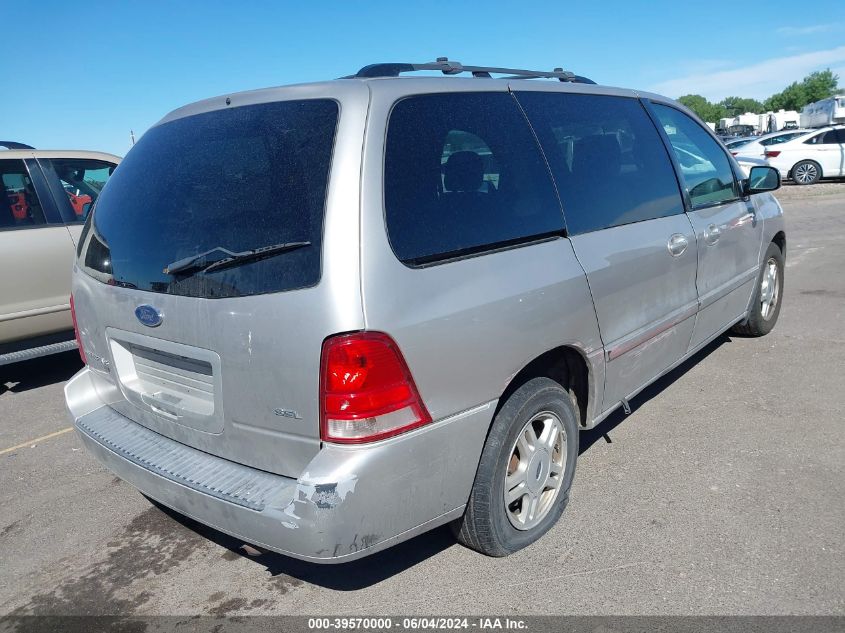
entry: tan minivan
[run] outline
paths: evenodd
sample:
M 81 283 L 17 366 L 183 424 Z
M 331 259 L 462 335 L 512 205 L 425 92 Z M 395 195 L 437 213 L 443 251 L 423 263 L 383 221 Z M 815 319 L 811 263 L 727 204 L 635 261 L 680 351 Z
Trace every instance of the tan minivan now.
M 0 293 L 0 366 L 44 355 L 72 349 L 76 346 L 69 303 L 71 272 L 76 246 L 85 218 L 107 180 L 121 159 L 116 156 L 102 152 L 36 150 L 23 144 L 0 141 L 0 163 L 0 178 L 3 188 L 0 194 Z

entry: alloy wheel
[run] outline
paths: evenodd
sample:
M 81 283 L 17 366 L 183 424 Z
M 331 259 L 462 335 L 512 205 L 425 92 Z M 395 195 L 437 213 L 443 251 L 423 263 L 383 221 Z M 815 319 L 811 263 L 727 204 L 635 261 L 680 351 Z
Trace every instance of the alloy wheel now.
M 761 314 L 764 320 L 768 321 L 774 313 L 779 299 L 780 291 L 780 283 L 778 265 L 774 258 L 769 258 L 766 263 L 761 284 L 760 292 Z
M 809 184 L 813 182 L 817 179 L 818 172 L 816 167 L 810 163 L 806 163 L 798 166 L 795 170 L 795 179 L 802 184 Z
M 505 474 L 504 499 L 507 516 L 512 526 L 519 530 L 529 530 L 536 526 L 548 515 L 560 493 L 566 464 L 566 433 L 560 418 L 552 412 L 544 411 L 531 418 L 522 429 L 512 447 Z

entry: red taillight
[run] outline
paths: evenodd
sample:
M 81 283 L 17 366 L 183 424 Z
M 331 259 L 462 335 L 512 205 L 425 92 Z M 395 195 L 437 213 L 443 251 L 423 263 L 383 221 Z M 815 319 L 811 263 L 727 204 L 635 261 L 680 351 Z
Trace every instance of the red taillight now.
M 321 435 L 324 442 L 355 443 L 369 442 L 393 436 L 430 422 L 431 418 L 420 398 L 410 372 L 396 343 L 386 334 L 375 332 L 361 332 L 330 337 L 323 343 L 321 369 Z
M 770 150 L 766 150 L 764 155 L 768 158 L 773 158 L 778 156 L 782 152 L 780 151 Z
M 82 362 L 87 365 L 87 359 L 81 339 L 79 332 L 75 310 L 73 297 L 71 294 L 70 299 L 70 307 L 75 336 L 78 347 L 79 352 Z

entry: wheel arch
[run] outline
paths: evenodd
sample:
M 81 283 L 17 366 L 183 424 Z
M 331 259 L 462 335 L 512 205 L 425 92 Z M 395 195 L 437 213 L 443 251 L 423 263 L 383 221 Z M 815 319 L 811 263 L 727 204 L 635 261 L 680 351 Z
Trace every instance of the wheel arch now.
M 772 238 L 771 242 L 776 244 L 780 249 L 784 257 L 786 256 L 786 245 L 787 247 L 785 231 L 781 230 L 776 233 Z
M 499 399 L 496 412 L 500 409 L 514 391 L 533 378 L 546 377 L 560 384 L 569 394 L 577 413 L 580 426 L 585 428 L 588 424 L 592 373 L 590 364 L 583 351 L 572 345 L 563 345 L 547 351 L 531 360 L 511 378 Z

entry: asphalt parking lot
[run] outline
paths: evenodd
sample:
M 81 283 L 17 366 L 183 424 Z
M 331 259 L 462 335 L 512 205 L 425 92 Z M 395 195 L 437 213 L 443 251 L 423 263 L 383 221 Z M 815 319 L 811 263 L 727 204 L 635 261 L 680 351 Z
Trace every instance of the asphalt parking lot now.
M 81 365 L 75 352 L 0 369 L 0 614 L 214 614 L 697 614 L 845 614 L 845 274 L 845 182 L 806 187 L 785 186 L 780 197 L 787 212 L 788 238 L 785 302 L 775 332 L 759 340 L 725 335 L 634 400 L 632 415 L 616 414 L 584 436 L 570 507 L 557 527 L 537 544 L 506 559 L 489 559 L 455 544 L 447 528 L 441 529 L 359 562 L 327 567 L 313 566 L 273 554 L 247 555 L 236 540 L 163 512 L 87 456 L 65 417 L 62 387 Z

